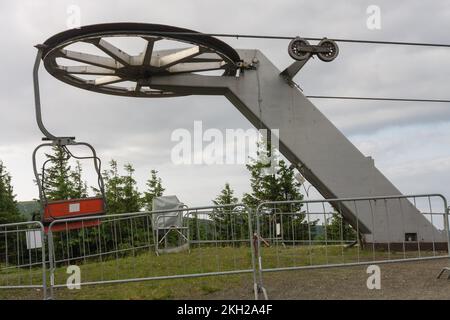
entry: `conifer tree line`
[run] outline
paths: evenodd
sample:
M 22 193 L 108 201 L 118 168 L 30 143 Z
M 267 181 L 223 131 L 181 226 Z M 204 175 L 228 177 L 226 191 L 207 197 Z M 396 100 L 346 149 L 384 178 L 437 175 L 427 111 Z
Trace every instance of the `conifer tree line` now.
M 250 192 L 244 193 L 240 201 L 227 181 L 212 203 L 217 206 L 227 206 L 241 203 L 254 210 L 261 203 L 267 201 L 294 201 L 304 199 L 300 189 L 301 184 L 294 177 L 295 171 L 283 160 L 274 157 L 275 167 L 268 173 L 267 169 L 270 165 L 261 160 L 261 155 L 266 156 L 272 153 L 268 148 L 259 146 L 258 159 L 251 159 L 250 163 L 246 166 L 250 174 Z M 146 189 L 142 192 L 138 190 L 135 169 L 129 162 L 120 167 L 116 160 L 112 159 L 101 173 L 105 183 L 105 195 L 108 206 L 108 214 L 135 212 L 143 210 L 151 211 L 153 198 L 163 196 L 165 189 L 157 170 L 151 170 L 146 182 Z M 83 198 L 93 194 L 99 194 L 99 190 L 94 187 L 88 188 L 87 182 L 83 178 L 83 168 L 79 161 L 72 167 L 63 148 L 54 146 L 51 154 L 46 154 L 47 164 L 42 178 L 43 186 L 48 200 L 61 200 Z M 297 214 L 284 216 L 281 220 L 272 222 L 280 224 L 284 233 L 283 237 L 291 239 L 302 239 L 308 236 L 308 231 L 316 225 L 317 221 L 307 221 L 300 205 L 296 207 L 287 205 L 277 207 L 282 212 L 296 212 Z M 11 176 L 6 170 L 5 166 L 0 161 L 0 223 L 20 221 L 21 217 L 18 211 L 11 181 Z M 245 228 L 248 217 L 245 213 L 232 214 L 224 209 L 215 209 L 214 221 L 219 229 L 214 231 L 221 238 L 225 239 L 230 236 L 247 237 L 249 232 Z M 339 235 L 354 236 L 354 231 L 338 214 L 326 221 L 328 225 L 327 236 L 339 239 Z M 261 230 L 261 234 L 269 234 L 272 230 Z M 202 223 L 198 221 L 192 221 L 188 223 Z M 200 227 L 206 230 L 208 225 Z M 268 223 L 265 228 L 270 228 Z M 236 230 L 237 226 L 241 229 Z
M 114 214 L 118 213 L 135 212 L 145 209 L 150 211 L 152 207 L 152 202 L 154 197 L 162 196 L 165 190 L 162 186 L 162 182 L 156 170 L 151 170 L 149 177 L 146 183 L 147 189 L 142 193 L 138 190 L 137 183 L 135 179 L 135 170 L 131 163 L 125 163 L 121 169 L 116 160 L 112 159 L 108 164 L 110 166 L 101 173 L 105 183 L 105 195 L 108 206 L 108 213 Z M 48 162 L 42 178 L 47 200 L 63 200 L 85 198 L 89 196 L 89 193 L 99 195 L 100 191 L 97 187 L 93 187 L 89 190 L 87 183 L 83 178 L 83 169 L 81 163 L 77 160 L 74 169 L 70 164 L 67 156 L 65 152 L 61 147 L 55 146 L 53 149 L 53 154 L 45 154 Z

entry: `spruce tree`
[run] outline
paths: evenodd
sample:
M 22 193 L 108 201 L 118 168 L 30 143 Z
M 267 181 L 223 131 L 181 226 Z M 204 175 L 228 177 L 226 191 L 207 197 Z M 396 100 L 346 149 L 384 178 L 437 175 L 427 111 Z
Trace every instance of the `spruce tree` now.
M 139 211 L 141 207 L 140 194 L 137 187 L 137 183 L 133 175 L 135 170 L 131 164 L 124 165 L 125 175 L 119 175 L 118 162 L 113 159 L 109 162 L 110 168 L 102 173 L 105 184 L 105 194 L 108 207 L 108 213 L 113 214 L 120 213 L 135 212 Z M 98 190 L 94 189 L 97 192 L 98 194 Z
M 7 172 L 6 168 L 0 159 L 0 224 L 19 222 L 24 220 L 19 211 L 17 207 L 17 203 L 15 199 L 16 195 L 14 194 L 13 187 L 11 182 L 12 178 L 9 172 Z
M 251 175 L 250 182 L 252 192 L 244 194 L 243 201 L 246 205 L 255 209 L 261 202 L 268 201 L 302 200 L 303 196 L 300 192 L 300 184 L 294 180 L 294 169 L 287 165 L 286 161 L 278 159 L 273 148 L 269 145 L 262 143 L 258 143 L 258 155 L 257 159 L 251 159 L 251 162 L 246 166 Z M 271 156 L 272 158 L 272 166 L 266 159 Z
M 54 146 L 52 149 L 54 154 L 46 154 L 48 164 L 45 170 L 43 181 L 43 186 L 48 200 L 64 200 L 72 198 L 74 187 L 72 180 L 70 179 L 71 175 L 71 167 L 68 163 L 68 156 L 62 147 L 58 146 Z
M 219 240 L 235 239 L 240 238 L 243 236 L 241 229 L 243 222 L 249 220 L 245 218 L 245 213 L 235 211 L 232 205 L 238 203 L 238 198 L 234 196 L 234 192 L 231 187 L 229 183 L 225 183 L 225 185 L 218 196 L 212 201 L 215 206 L 223 206 L 225 207 L 214 208 L 212 217 L 215 224 L 216 236 Z
M 140 194 L 137 188 L 137 183 L 133 176 L 135 170 L 132 165 L 128 163 L 124 165 L 124 169 L 126 173 L 122 178 L 123 188 L 123 212 L 136 212 L 140 210 Z
M 234 195 L 234 190 L 231 188 L 229 183 L 227 182 L 224 187 L 221 191 L 219 195 L 213 201 L 214 205 L 219 206 L 230 205 L 238 203 L 238 199 Z
M 88 195 L 87 187 L 87 183 L 82 178 L 82 174 L 83 170 L 80 162 L 78 161 L 77 160 L 76 165 L 74 170 L 70 172 L 70 177 L 71 183 L 73 188 L 72 189 L 71 198 L 86 198 Z
M 252 191 L 243 195 L 243 202 L 252 209 L 256 209 L 260 203 L 270 201 L 299 201 L 304 198 L 300 191 L 300 184 L 294 180 L 294 169 L 287 164 L 284 160 L 280 160 L 275 154 L 275 150 L 269 145 L 261 142 L 258 146 L 258 158 L 251 161 L 247 166 L 251 176 L 250 182 Z M 299 203 L 294 204 L 278 204 L 276 209 L 268 219 L 271 219 L 271 224 L 279 223 L 281 226 L 282 237 L 288 239 L 299 238 L 307 236 L 308 223 L 305 221 L 305 214 L 301 212 L 302 205 Z M 269 232 L 266 220 L 266 230 L 260 230 L 265 235 Z M 272 166 L 266 159 L 272 155 Z M 280 213 L 288 213 L 284 215 L 280 215 Z M 310 223 L 315 225 L 315 221 Z
M 151 170 L 150 175 L 150 179 L 148 179 L 146 183 L 147 187 L 147 191 L 144 192 L 144 195 L 142 200 L 144 208 L 148 211 L 152 211 L 152 206 L 153 198 L 162 196 L 165 190 L 162 185 L 162 181 L 160 177 L 157 176 L 158 171 L 154 170 Z
M 103 177 L 105 184 L 105 193 L 106 199 L 108 206 L 108 213 L 114 214 L 123 212 L 122 197 L 123 199 L 123 189 L 122 180 L 118 172 L 118 165 L 116 160 L 112 159 L 109 163 L 110 169 L 103 171 Z M 97 193 L 98 193 L 98 190 L 94 189 Z

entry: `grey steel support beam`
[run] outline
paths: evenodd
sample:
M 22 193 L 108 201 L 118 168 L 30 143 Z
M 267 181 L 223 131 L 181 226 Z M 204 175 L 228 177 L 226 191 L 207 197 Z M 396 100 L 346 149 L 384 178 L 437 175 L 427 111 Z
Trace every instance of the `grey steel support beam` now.
M 256 128 L 278 129 L 280 137 L 280 152 L 292 163 L 296 166 L 309 182 L 326 198 L 338 198 L 401 195 L 400 191 L 375 167 L 372 159 L 365 156 L 296 88 L 288 84 L 277 68 L 259 50 L 237 50 L 243 61 L 258 61 L 258 67 L 253 70 L 246 70 L 237 77 L 219 77 L 190 74 L 153 77 L 150 82 L 153 88 L 197 95 L 224 95 Z M 446 242 L 446 234 L 437 230 L 407 199 L 396 202 L 380 203 L 372 207 L 367 203 L 346 203 L 343 214 L 351 224 L 365 234 L 365 240 L 369 242 L 404 242 L 405 233 L 417 233 L 418 241 L 431 242 Z

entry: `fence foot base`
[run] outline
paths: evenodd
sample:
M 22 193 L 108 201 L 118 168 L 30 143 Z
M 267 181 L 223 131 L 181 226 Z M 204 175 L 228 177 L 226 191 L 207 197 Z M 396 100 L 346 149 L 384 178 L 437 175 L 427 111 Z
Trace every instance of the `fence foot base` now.
M 254 285 L 255 300 L 258 300 L 259 295 L 262 294 L 263 294 L 264 300 L 268 300 L 268 297 L 266 289 L 261 285 L 256 283 Z
M 445 271 L 449 271 L 449 275 L 447 277 L 448 280 L 450 280 L 450 267 L 444 267 L 444 269 L 443 267 L 437 276 L 437 279 L 440 279 L 441 277 L 445 272 Z

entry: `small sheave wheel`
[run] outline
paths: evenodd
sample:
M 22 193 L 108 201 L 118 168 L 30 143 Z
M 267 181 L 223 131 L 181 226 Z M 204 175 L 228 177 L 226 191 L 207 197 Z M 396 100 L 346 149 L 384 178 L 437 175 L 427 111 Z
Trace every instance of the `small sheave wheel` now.
M 335 41 L 328 39 L 324 38 L 319 42 L 318 46 L 322 48 L 326 48 L 328 52 L 320 52 L 317 54 L 319 59 L 325 62 L 330 62 L 332 61 L 338 56 L 339 50 L 338 46 Z
M 308 59 L 311 55 L 311 52 L 306 51 L 305 52 L 304 47 L 310 46 L 309 42 L 306 40 L 299 37 L 296 37 L 289 43 L 288 50 L 289 55 L 295 60 L 299 60 L 300 61 Z

